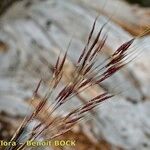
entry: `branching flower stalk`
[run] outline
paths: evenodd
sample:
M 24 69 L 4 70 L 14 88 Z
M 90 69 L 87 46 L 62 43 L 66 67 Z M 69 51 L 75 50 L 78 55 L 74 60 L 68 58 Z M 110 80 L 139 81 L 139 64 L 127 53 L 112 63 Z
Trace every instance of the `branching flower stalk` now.
M 107 39 L 107 34 L 102 35 L 103 29 L 106 24 L 101 27 L 94 41 L 92 39 L 96 24 L 97 17 L 94 22 L 86 44 L 84 48 L 75 65 L 74 72 L 73 71 L 74 76 L 73 80 L 66 84 L 62 90 L 57 94 L 53 104 L 48 104 L 48 100 L 52 98 L 51 97 L 52 93 L 58 88 L 63 76 L 63 72 L 64 66 L 67 56 L 68 49 L 62 58 L 59 54 L 56 63 L 53 69 L 53 75 L 49 83 L 49 88 L 44 97 L 40 98 L 40 101 L 33 112 L 28 116 L 27 115 L 25 119 L 12 138 L 11 141 L 16 141 L 18 146 L 6 148 L 9 150 L 22 150 L 26 148 L 26 140 L 35 140 L 40 137 L 44 137 L 45 134 L 48 130 L 49 134 L 47 138 L 46 136 L 46 140 L 51 140 L 65 133 L 70 130 L 76 124 L 91 110 L 103 102 L 115 96 L 115 94 L 112 94 L 107 91 L 103 92 L 89 100 L 84 104 L 70 112 L 65 116 L 61 118 L 54 117 L 53 119 L 50 119 L 54 112 L 68 101 L 70 101 L 72 97 L 76 96 L 80 93 L 84 91 L 88 88 L 101 83 L 118 71 L 132 60 L 135 56 L 136 52 L 134 53 L 129 52 L 129 48 L 132 44 L 134 42 L 135 38 L 128 41 L 123 44 L 108 58 L 100 64 L 96 65 L 98 55 L 101 51 L 105 44 Z M 36 119 L 39 114 L 45 111 L 45 109 L 49 110 L 49 114 L 45 116 L 45 120 L 48 122 L 42 121 L 34 126 L 30 133 L 28 133 L 27 138 L 21 145 L 20 143 L 20 139 L 23 135 L 28 125 L 35 119 Z M 32 99 L 33 100 L 39 97 L 38 91 L 42 83 L 41 79 L 34 93 Z

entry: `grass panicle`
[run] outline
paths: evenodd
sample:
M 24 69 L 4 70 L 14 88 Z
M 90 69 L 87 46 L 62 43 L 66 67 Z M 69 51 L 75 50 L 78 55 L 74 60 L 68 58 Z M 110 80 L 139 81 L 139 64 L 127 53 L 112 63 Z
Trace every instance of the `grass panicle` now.
M 57 94 L 53 104 L 51 106 L 47 101 L 52 98 L 51 95 L 58 87 L 62 79 L 64 70 L 64 66 L 68 55 L 68 49 L 63 56 L 59 55 L 53 68 L 53 75 L 49 83 L 49 88 L 44 97 L 40 97 L 40 100 L 40 101 L 33 112 L 28 116 L 27 115 L 25 119 L 12 138 L 11 141 L 15 141 L 18 143 L 17 146 L 7 148 L 7 150 L 20 150 L 25 149 L 26 145 L 26 140 L 34 140 L 40 137 L 45 137 L 45 139 L 52 139 L 57 137 L 65 133 L 70 130 L 77 123 L 91 110 L 92 110 L 102 102 L 107 100 L 115 96 L 107 91 L 103 92 L 89 100 L 84 104 L 80 106 L 67 114 L 61 118 L 54 117 L 53 119 L 50 119 L 54 112 L 68 101 L 73 97 L 76 96 L 87 89 L 87 88 L 91 87 L 104 81 L 118 71 L 123 67 L 129 62 L 131 61 L 130 53 L 129 48 L 134 42 L 135 38 L 132 39 L 122 44 L 109 58 L 105 59 L 105 61 L 100 64 L 96 64 L 98 56 L 105 44 L 107 40 L 107 33 L 102 35 L 103 30 L 106 24 L 101 27 L 94 40 L 92 40 L 96 24 L 98 18 L 96 18 L 94 22 L 91 30 L 86 44 L 74 67 L 74 73 L 73 71 L 74 76 L 72 80 L 63 87 Z M 39 114 L 45 111 L 45 109 L 49 110 L 49 114 L 44 116 L 46 121 L 42 121 L 36 124 L 30 132 L 31 133 L 27 133 L 27 139 L 21 144 L 19 145 L 20 139 L 23 135 L 25 131 L 24 131 L 33 120 L 37 118 Z M 39 95 L 38 91 L 42 83 L 42 78 L 37 86 L 36 90 L 33 94 L 32 100 L 38 97 L 39 99 Z M 49 135 L 44 136 L 48 130 Z

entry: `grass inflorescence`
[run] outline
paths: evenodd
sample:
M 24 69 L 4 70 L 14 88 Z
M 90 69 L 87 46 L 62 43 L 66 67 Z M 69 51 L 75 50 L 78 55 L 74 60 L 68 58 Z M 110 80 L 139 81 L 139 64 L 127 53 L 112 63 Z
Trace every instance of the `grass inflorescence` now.
M 101 83 L 118 71 L 132 60 L 135 54 L 128 51 L 130 46 L 134 43 L 135 38 L 132 39 L 124 43 L 108 58 L 101 64 L 97 64 L 97 60 L 98 56 L 105 44 L 107 39 L 107 33 L 102 35 L 103 30 L 106 24 L 101 27 L 94 40 L 92 40 L 93 36 L 93 33 L 95 29 L 97 18 L 96 18 L 93 24 L 92 28 L 88 37 L 87 42 L 81 54 L 76 62 L 73 74 L 74 74 L 74 78 L 62 88 L 56 96 L 52 105 L 49 104 L 48 101 L 51 97 L 52 93 L 58 88 L 64 74 L 64 65 L 67 59 L 68 49 L 63 56 L 59 55 L 53 68 L 53 75 L 50 80 L 49 85 L 49 89 L 46 93 L 40 100 L 38 104 L 30 115 L 26 116 L 24 120 L 10 141 L 15 141 L 18 143 L 17 146 L 7 148 L 7 150 L 21 150 L 26 148 L 26 140 L 35 140 L 40 137 L 44 137 L 45 134 L 48 130 L 49 134 L 46 138 L 46 140 L 51 140 L 63 134 L 72 129 L 72 127 L 76 124 L 91 110 L 92 110 L 102 102 L 107 100 L 115 96 L 115 94 L 109 93 L 107 90 L 94 97 L 90 99 L 84 104 L 76 108 L 61 118 L 57 117 L 50 119 L 54 112 L 68 101 L 70 101 L 72 97 L 76 96 L 80 93 L 84 91 L 88 88 Z M 31 130 L 30 133 L 27 133 L 27 138 L 20 144 L 20 140 L 24 133 L 28 125 L 35 119 L 36 119 L 39 114 L 44 112 L 45 109 L 49 110 L 49 114 L 45 115 L 45 122 L 44 120 L 37 123 L 35 125 Z M 36 89 L 33 95 L 32 100 L 39 98 L 38 92 L 43 80 L 41 79 L 38 84 Z

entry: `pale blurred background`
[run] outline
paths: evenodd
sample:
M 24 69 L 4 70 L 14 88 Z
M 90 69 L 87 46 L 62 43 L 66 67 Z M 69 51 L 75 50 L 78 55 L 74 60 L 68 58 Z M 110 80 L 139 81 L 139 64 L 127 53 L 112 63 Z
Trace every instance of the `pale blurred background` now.
M 27 114 L 29 105 L 29 100 L 38 82 L 41 77 L 47 80 L 52 75 L 49 69 L 53 66 L 60 51 L 64 53 L 71 38 L 73 39 L 70 47 L 69 54 L 65 68 L 65 77 L 63 84 L 67 82 L 71 76 L 72 64 L 76 61 L 82 50 L 86 41 L 93 22 L 97 15 L 99 16 L 96 26 L 95 36 L 101 26 L 110 19 L 109 23 L 104 30 L 108 35 L 108 39 L 102 53 L 99 57 L 99 61 L 106 58 L 118 47 L 124 42 L 145 32 L 150 26 L 150 0 L 127 0 L 132 3 L 122 0 L 1 0 L 0 3 L 0 139 L 9 139 L 12 135 L 25 115 Z M 76 125 L 74 129 L 63 137 L 77 140 L 77 146 L 73 148 L 62 148 L 64 149 L 87 150 L 150 150 L 150 73 L 150 37 L 148 33 L 135 41 L 131 47 L 131 51 L 134 50 L 141 51 L 137 58 L 133 60 L 130 64 L 101 85 L 93 88 L 72 100 L 59 114 L 60 116 L 71 109 L 78 104 L 83 103 L 87 98 L 95 95 L 104 89 L 108 89 L 113 92 L 122 92 L 111 100 L 105 102 L 93 112 L 89 112 L 89 116 L 81 124 Z M 43 85 L 43 90 L 45 89 L 47 85 Z

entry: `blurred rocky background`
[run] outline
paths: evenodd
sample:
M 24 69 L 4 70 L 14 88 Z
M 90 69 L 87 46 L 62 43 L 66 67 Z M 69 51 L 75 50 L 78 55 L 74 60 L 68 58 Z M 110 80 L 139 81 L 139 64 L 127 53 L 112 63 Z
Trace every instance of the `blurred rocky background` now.
M 60 51 L 64 53 L 71 38 L 73 37 L 72 43 L 70 47 L 68 60 L 65 66 L 65 74 L 64 85 L 71 77 L 72 65 L 80 54 L 83 48 L 95 17 L 99 14 L 96 30 L 98 31 L 101 26 L 109 20 L 108 24 L 104 29 L 108 35 L 108 39 L 102 53 L 99 57 L 100 62 L 106 58 L 118 47 L 124 42 L 143 33 L 150 27 L 150 0 L 129 0 L 131 3 L 121 0 L 1 0 L 0 3 L 0 139 L 9 139 L 19 125 L 24 116 L 28 114 L 29 101 L 38 82 L 41 77 L 46 81 L 52 76 L 50 69 L 55 63 Z M 103 90 L 108 89 L 113 92 L 122 92 L 111 100 L 105 102 L 94 111 L 89 114 L 85 121 L 75 126 L 73 130 L 66 134 L 61 138 L 77 139 L 77 147 L 68 149 L 85 150 L 146 150 L 150 150 L 150 72 L 150 37 L 148 33 L 139 39 L 131 46 L 131 50 L 135 50 L 140 51 L 140 55 L 127 66 L 104 83 L 73 99 L 59 114 L 60 116 L 72 109 L 77 104 L 84 103 L 88 97 L 93 96 Z M 45 83 L 43 90 L 48 86 Z

